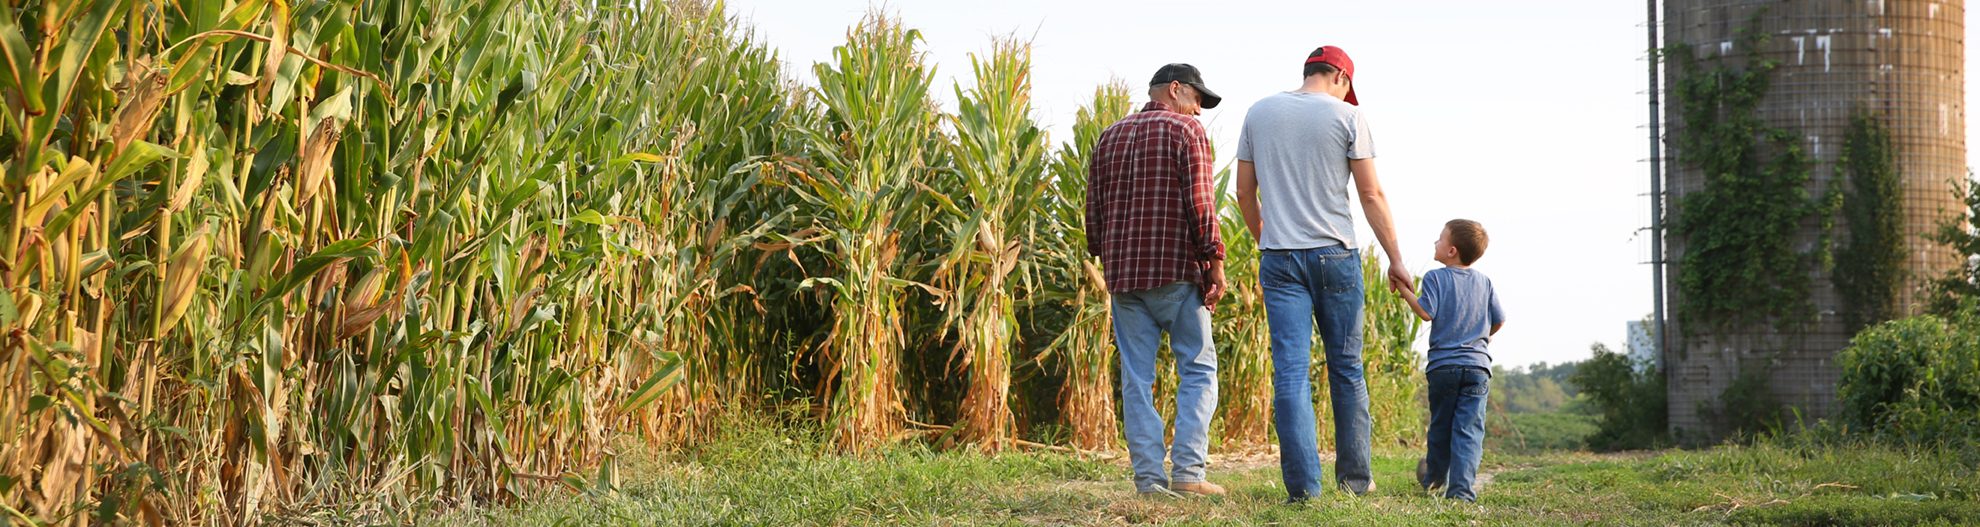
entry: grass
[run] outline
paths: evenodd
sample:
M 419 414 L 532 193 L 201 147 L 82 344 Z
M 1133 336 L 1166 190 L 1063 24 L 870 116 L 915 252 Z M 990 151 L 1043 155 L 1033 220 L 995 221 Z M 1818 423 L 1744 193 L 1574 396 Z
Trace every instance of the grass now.
M 1125 462 L 1043 452 L 986 455 L 972 452 L 938 453 L 911 441 L 862 458 L 827 454 L 816 434 L 786 432 L 770 426 L 741 426 L 702 448 L 649 457 L 624 467 L 629 479 L 616 491 L 577 494 L 555 489 L 508 509 L 461 511 L 431 519 L 431 524 L 556 525 L 1140 525 L 1315 525 L 1525 525 L 1548 524 L 1650 525 L 1965 525 L 1980 523 L 1980 485 L 1973 462 L 1946 453 L 1867 446 L 1725 446 L 1708 450 L 1604 454 L 1562 452 L 1522 455 L 1488 452 L 1484 473 L 1491 475 L 1476 505 L 1433 498 L 1418 491 L 1412 477 L 1416 454 L 1405 451 L 1382 452 L 1376 460 L 1378 491 L 1360 499 L 1332 491 L 1309 505 L 1285 505 L 1274 454 L 1221 455 L 1212 461 L 1211 476 L 1232 492 L 1220 498 L 1153 499 L 1134 496 Z
M 1488 432 L 1486 440 L 1488 450 L 1507 452 L 1536 452 L 1583 449 L 1587 439 L 1599 430 L 1599 417 L 1566 411 L 1544 412 L 1516 412 L 1493 414 L 1488 411 Z

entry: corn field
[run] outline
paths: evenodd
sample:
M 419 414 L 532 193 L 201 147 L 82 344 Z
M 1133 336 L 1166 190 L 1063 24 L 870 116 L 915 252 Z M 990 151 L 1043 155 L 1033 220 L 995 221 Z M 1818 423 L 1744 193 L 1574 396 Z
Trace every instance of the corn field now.
M 1120 447 L 1107 298 L 1082 228 L 1085 165 L 1098 132 L 1130 110 L 1126 87 L 1104 84 L 1056 149 L 1032 118 L 1029 45 L 995 40 L 975 60 L 972 86 L 938 86 L 917 32 L 882 14 L 854 26 L 809 87 L 719 5 L 693 1 L 608 3 L 549 0 L 0 0 L 1 193 L 7 201 L 0 250 L 0 524 L 258 524 L 337 505 L 364 521 L 403 521 L 434 505 L 507 502 L 535 489 L 611 487 L 623 449 L 679 448 L 707 437 L 736 412 L 773 412 L 824 432 L 837 450 L 855 455 L 939 429 L 952 443 L 995 452 L 1035 441 L 1100 451 Z M 1225 445 L 1269 442 L 1269 361 L 1248 236 L 1231 236 L 1233 294 L 1218 311 L 1224 390 L 1220 439 Z M 1367 357 L 1379 442 L 1405 441 L 1421 428 L 1413 320 L 1371 273 Z M 954 113 L 933 102 L 935 88 L 957 93 Z

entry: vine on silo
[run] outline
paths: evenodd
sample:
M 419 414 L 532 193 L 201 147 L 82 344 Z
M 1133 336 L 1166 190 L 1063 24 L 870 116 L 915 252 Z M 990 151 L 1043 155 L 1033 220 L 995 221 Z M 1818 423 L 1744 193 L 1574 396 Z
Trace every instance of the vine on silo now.
M 1663 50 L 1677 67 L 1673 95 L 1683 123 L 1673 136 L 1678 162 L 1704 173 L 1704 186 L 1677 199 L 1671 229 L 1685 242 L 1676 275 L 1680 321 L 1720 329 L 1770 323 L 1779 329 L 1811 319 L 1814 311 L 1810 299 L 1810 271 L 1828 265 L 1827 237 L 1834 215 L 1823 213 L 1840 203 L 1840 195 L 1832 192 L 1817 199 L 1807 190 L 1813 158 L 1802 149 L 1800 135 L 1767 124 L 1757 113 L 1778 62 L 1761 57 L 1757 50 L 1768 41 L 1764 34 L 1750 29 L 1738 31 L 1736 48 L 1744 67 L 1723 57 L 1699 59 L 1682 43 Z M 1798 248 L 1797 233 L 1810 220 L 1820 227 L 1821 238 L 1811 251 Z
M 1903 281 L 1904 243 L 1901 182 L 1895 166 L 1890 134 L 1885 125 L 1869 113 L 1860 113 L 1851 120 L 1837 165 L 1838 172 L 1846 173 L 1850 189 L 1843 203 L 1843 213 L 1848 225 L 1849 240 L 1836 254 L 1836 262 L 1832 279 L 1844 303 L 1843 316 L 1850 333 L 1894 317 L 1896 297 Z

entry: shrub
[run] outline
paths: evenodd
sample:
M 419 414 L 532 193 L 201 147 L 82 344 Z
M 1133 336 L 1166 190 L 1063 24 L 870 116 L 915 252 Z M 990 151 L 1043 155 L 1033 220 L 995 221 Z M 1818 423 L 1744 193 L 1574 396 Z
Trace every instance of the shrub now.
M 1596 409 L 1600 410 L 1599 430 L 1587 439 L 1589 448 L 1601 451 L 1654 448 L 1666 444 L 1668 419 L 1665 384 L 1661 368 L 1635 364 L 1627 355 L 1614 352 L 1599 343 L 1593 346 L 1594 357 L 1582 363 L 1570 380 Z
M 1768 389 L 1769 380 L 1764 365 L 1755 364 L 1742 367 L 1739 373 L 1717 398 L 1716 405 L 1701 401 L 1697 412 L 1717 429 L 1730 433 L 1733 438 L 1750 439 L 1761 433 L 1775 432 L 1786 429 L 1788 418 L 1792 416 L 1790 409 L 1773 396 Z
M 1839 390 L 1844 409 L 1844 418 L 1852 425 L 1868 430 L 1880 437 L 1913 444 L 1980 443 L 1980 301 L 1969 299 L 1949 318 L 1925 314 L 1878 325 L 1859 333 L 1837 359 L 1842 371 Z

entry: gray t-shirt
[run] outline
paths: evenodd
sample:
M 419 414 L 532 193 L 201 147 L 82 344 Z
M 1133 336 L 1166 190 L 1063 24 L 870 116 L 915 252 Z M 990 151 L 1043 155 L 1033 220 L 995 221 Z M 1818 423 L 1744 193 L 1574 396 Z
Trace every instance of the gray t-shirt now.
M 1423 275 L 1419 303 L 1431 317 L 1430 347 L 1426 372 L 1447 366 L 1474 366 L 1490 371 L 1491 359 L 1488 349 L 1492 326 L 1503 324 L 1505 315 L 1490 279 L 1482 273 L 1470 268 L 1443 267 L 1431 270 Z
M 1375 156 L 1374 142 L 1366 119 L 1357 107 L 1326 93 L 1284 92 L 1261 99 L 1247 111 L 1237 150 L 1237 159 L 1255 164 L 1262 220 L 1261 249 L 1294 250 L 1336 246 L 1357 247 L 1350 203 L 1352 176 L 1348 163 L 1350 159 L 1369 159 Z

